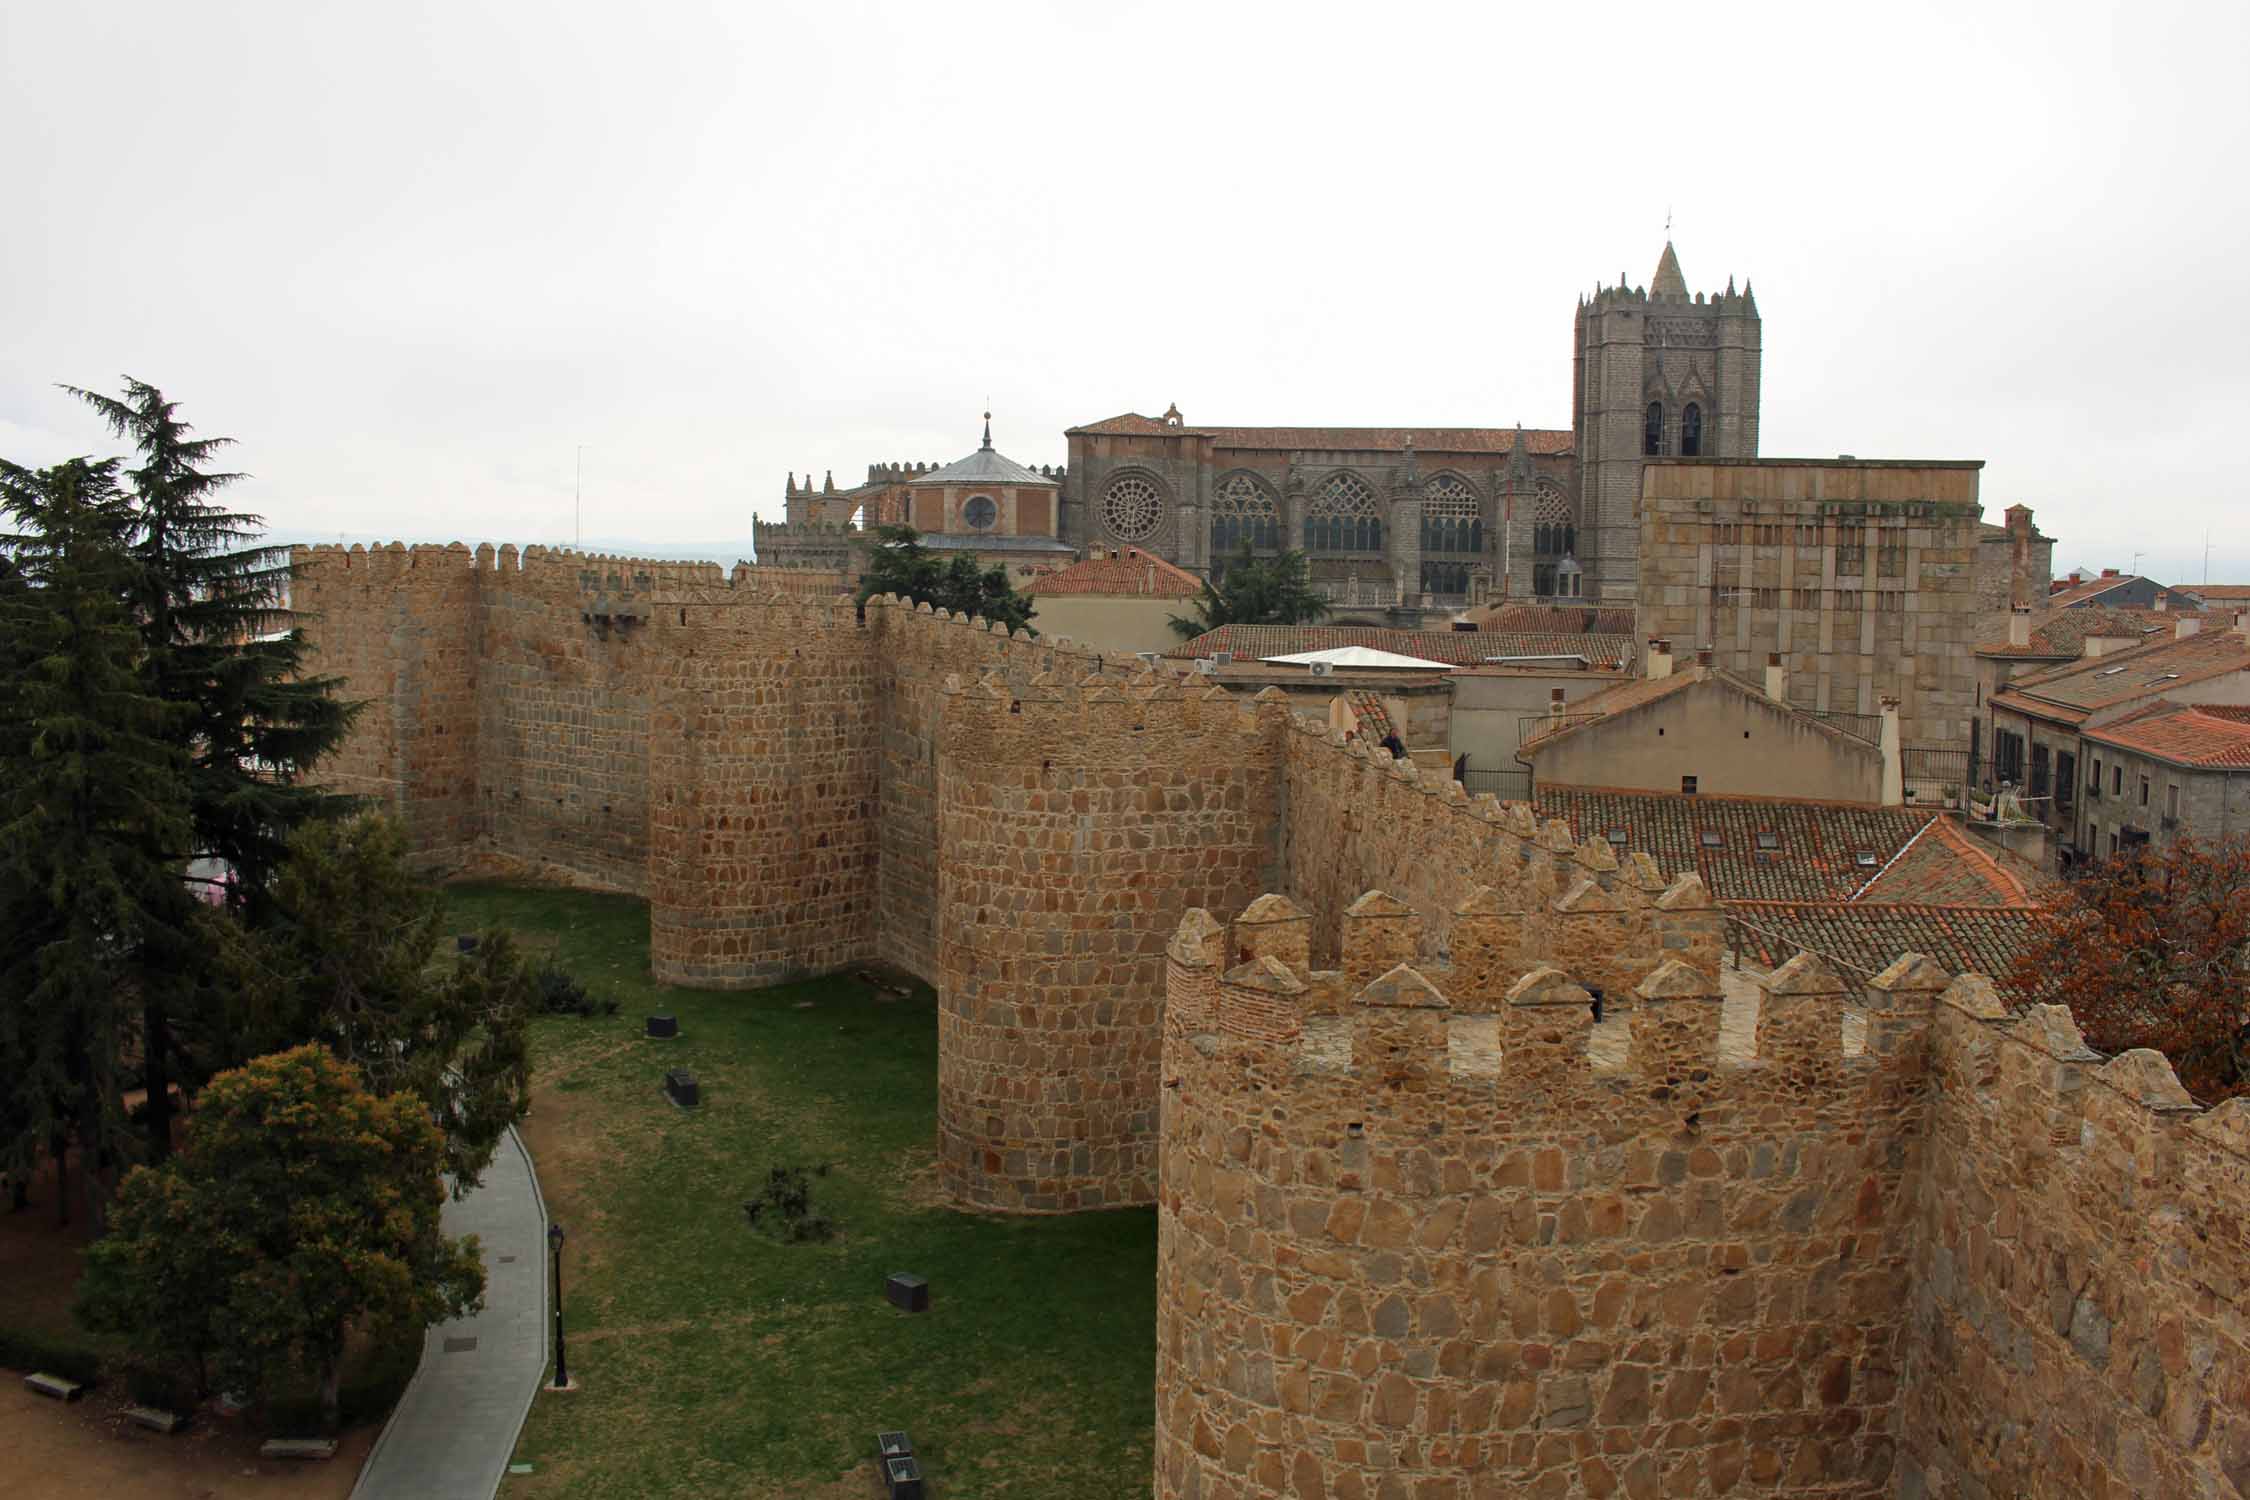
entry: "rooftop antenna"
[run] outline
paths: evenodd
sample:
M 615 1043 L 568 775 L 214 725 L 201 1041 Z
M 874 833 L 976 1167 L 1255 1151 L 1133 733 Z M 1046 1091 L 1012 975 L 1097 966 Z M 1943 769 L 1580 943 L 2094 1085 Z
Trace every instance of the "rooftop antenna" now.
M 2132 555 L 2132 572 L 2134 576 L 2139 576 L 2139 564 L 2140 560 L 2144 554 L 2142 551 L 2135 551 Z

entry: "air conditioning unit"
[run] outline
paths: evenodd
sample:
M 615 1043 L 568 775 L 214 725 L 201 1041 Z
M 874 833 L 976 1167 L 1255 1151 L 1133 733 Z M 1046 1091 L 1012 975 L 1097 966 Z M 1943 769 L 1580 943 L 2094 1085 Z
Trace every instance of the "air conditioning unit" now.
M 1230 651 L 1219 651 L 1214 653 L 1212 660 L 1219 666 L 1230 665 L 1234 659 L 1234 654 Z
M 1146 665 L 1152 668 L 1156 667 L 1161 659 L 1160 653 L 1153 651 L 1140 651 L 1135 653 L 1137 658 Z
M 1197 658 L 1194 663 L 1194 671 L 1200 675 L 1216 675 L 1219 663 L 1214 658 Z
M 1309 664 L 1309 671 L 1312 676 L 1321 677 L 1331 675 L 1334 669 L 1332 663 L 1326 662 L 1315 662 Z

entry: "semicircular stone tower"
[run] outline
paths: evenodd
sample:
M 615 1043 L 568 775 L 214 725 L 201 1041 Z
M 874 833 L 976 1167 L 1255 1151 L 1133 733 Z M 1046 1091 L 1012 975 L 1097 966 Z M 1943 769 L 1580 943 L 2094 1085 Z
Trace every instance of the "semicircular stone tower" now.
M 1219 688 L 1144 669 L 1128 674 L 1113 668 L 1080 676 L 1051 670 L 1019 681 L 1000 673 L 946 685 L 937 804 L 942 862 L 938 877 L 939 1163 L 948 1195 L 964 1206 L 1015 1212 L 1062 1212 L 1151 1202 L 1155 1194 L 1157 1106 L 1165 943 L 1182 910 L 1195 905 L 1237 906 L 1260 888 L 1270 861 L 1280 704 L 1246 709 Z
M 1730 1495 L 1889 1496 L 1912 1195 L 1903 1189 L 1922 1063 L 1913 1045 L 1946 981 L 1926 960 L 1904 960 L 1855 995 L 1810 958 L 1775 972 L 1749 1045 L 1722 1048 L 1717 913 L 1692 875 L 1657 896 L 1564 871 L 1572 890 L 1524 904 L 1482 887 L 1447 913 L 1444 955 L 1425 953 L 1421 916 L 1376 892 L 1340 915 L 1338 969 L 1310 967 L 1311 918 L 1279 896 L 1265 896 L 1225 926 L 1201 909 L 1185 914 L 1169 947 L 1160 1215 L 1155 1493 L 1162 1500 L 1457 1500 Z M 1585 951 L 1581 937 L 1639 977 L 1595 995 L 1539 956 Z M 1848 1006 L 1862 1014 L 1865 1048 L 1848 1056 L 1840 1022 Z

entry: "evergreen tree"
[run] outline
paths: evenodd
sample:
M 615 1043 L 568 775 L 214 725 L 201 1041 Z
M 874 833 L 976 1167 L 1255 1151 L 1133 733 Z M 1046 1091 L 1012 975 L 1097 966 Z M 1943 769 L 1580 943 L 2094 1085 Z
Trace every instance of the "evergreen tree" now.
M 0 507 L 20 530 L 0 540 L 13 561 L 10 587 L 0 591 L 0 629 L 13 666 L 0 690 L 0 914 L 10 941 L 0 952 L 0 1052 L 13 1074 L 0 1109 L 8 1168 L 22 1172 L 42 1147 L 55 1153 L 59 1175 L 64 1141 L 76 1136 L 86 1214 L 99 1229 L 106 1198 L 105 1169 L 124 1155 L 119 1073 L 130 1001 L 153 986 L 142 955 L 177 948 L 185 906 L 178 870 L 190 840 L 178 710 L 151 692 L 129 600 L 135 565 L 124 545 L 133 521 L 117 482 L 117 462 L 80 460 L 35 472 L 0 460 Z
M 1227 566 L 1220 584 L 1206 579 L 1192 616 L 1171 616 L 1170 627 L 1185 640 L 1225 625 L 1300 624 L 1316 622 L 1328 612 L 1327 603 L 1310 584 L 1307 559 L 1301 551 L 1290 550 L 1272 558 L 1256 558 L 1247 544 Z
M 186 757 L 195 879 L 222 880 L 226 899 L 256 921 L 264 918 L 267 889 L 294 827 L 345 810 L 346 800 L 303 781 L 305 768 L 341 743 L 356 709 L 334 696 L 341 679 L 301 677 L 305 646 L 288 608 L 288 550 L 258 544 L 261 519 L 218 504 L 217 493 L 245 476 L 213 469 L 214 457 L 231 439 L 195 437 L 161 390 L 128 376 L 121 398 L 66 386 L 136 448 L 136 463 L 127 473 L 133 504 L 127 540 L 136 566 L 128 591 L 144 643 L 143 668 L 151 694 L 189 710 L 175 722 L 173 738 Z M 170 1084 L 175 1056 L 201 1039 L 195 950 L 151 952 L 146 967 L 169 982 L 149 985 L 142 997 L 150 1152 L 160 1159 L 170 1144 Z
M 274 888 L 272 919 L 255 930 L 221 919 L 206 924 L 228 978 L 230 1047 L 238 1054 L 255 1054 L 313 1038 L 359 1069 L 376 1094 L 415 1094 L 444 1133 L 444 1167 L 462 1193 L 473 1186 L 506 1131 L 528 1108 L 528 1027 L 534 983 L 513 942 L 502 931 L 483 934 L 475 952 L 441 962 L 442 901 L 405 866 L 405 839 L 395 820 L 369 813 L 349 820 L 310 823 L 298 831 Z
M 339 1425 L 342 1364 L 348 1334 L 355 1328 L 421 1328 L 479 1307 L 485 1279 L 475 1237 L 451 1240 L 442 1234 L 441 1140 L 416 1098 L 379 1098 L 364 1087 L 356 1070 L 309 1044 L 216 1076 L 204 1092 L 185 1150 L 162 1168 L 135 1170 L 122 1185 L 115 1232 L 89 1253 L 77 1314 L 88 1327 L 125 1334 L 142 1354 L 187 1365 L 205 1390 L 214 1377 L 228 1389 L 268 1390 L 284 1371 L 302 1370 L 316 1377 L 328 1430 Z
M 1013 589 L 1003 566 L 981 567 L 973 556 L 959 552 L 944 560 L 921 543 L 919 533 L 907 525 L 878 526 L 857 596 L 861 602 L 886 592 L 940 609 L 1002 622 L 1008 629 L 1032 631 L 1033 600 Z

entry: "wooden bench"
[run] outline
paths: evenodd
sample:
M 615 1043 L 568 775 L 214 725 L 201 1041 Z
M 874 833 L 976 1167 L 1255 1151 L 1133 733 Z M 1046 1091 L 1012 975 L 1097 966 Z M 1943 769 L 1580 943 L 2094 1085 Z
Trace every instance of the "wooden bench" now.
M 334 1440 L 307 1438 L 274 1438 L 261 1443 L 258 1454 L 262 1458 L 317 1460 L 333 1459 L 338 1444 Z
M 43 1372 L 29 1374 L 24 1377 L 25 1386 L 34 1393 L 66 1402 L 75 1401 L 83 1395 L 86 1387 L 82 1384 L 58 1375 Z

